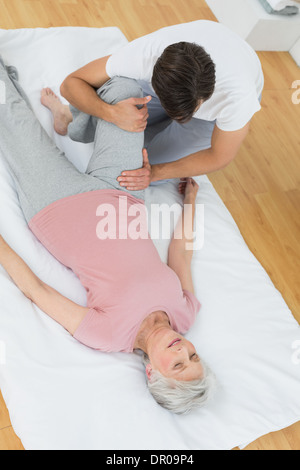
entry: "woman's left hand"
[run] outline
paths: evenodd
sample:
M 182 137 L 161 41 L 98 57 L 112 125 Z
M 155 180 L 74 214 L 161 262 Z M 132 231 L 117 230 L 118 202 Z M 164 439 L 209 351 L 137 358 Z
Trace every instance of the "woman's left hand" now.
M 149 186 L 152 181 L 152 169 L 148 159 L 148 154 L 146 149 L 143 149 L 143 167 L 139 169 L 135 170 L 126 171 L 122 172 L 121 176 L 117 178 L 121 186 L 126 188 L 127 190 L 132 191 L 144 190 Z

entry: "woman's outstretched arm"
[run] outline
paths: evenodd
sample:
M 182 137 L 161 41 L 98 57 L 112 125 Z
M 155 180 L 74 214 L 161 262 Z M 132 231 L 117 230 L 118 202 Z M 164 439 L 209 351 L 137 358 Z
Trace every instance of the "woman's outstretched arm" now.
M 182 288 L 194 294 L 194 289 L 191 270 L 191 265 L 193 254 L 193 248 L 192 250 L 194 233 L 193 229 L 194 225 L 195 209 L 195 202 L 199 186 L 192 178 L 188 178 L 180 183 L 179 190 L 184 196 L 184 208 L 181 216 L 174 231 L 174 235 L 169 247 L 168 258 L 168 266 L 175 271 L 181 282 Z
M 4 268 L 17 286 L 24 294 L 28 298 L 44 312 L 64 327 L 69 333 L 73 335 L 88 311 L 88 308 L 83 307 L 71 301 L 43 282 L 35 275 L 24 261 L 14 252 L 0 235 L 0 263 Z

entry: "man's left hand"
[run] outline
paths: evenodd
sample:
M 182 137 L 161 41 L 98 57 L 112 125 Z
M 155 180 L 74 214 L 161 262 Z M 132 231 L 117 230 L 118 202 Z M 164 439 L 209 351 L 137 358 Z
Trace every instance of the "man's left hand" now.
M 132 191 L 144 190 L 149 186 L 152 180 L 152 169 L 148 159 L 148 154 L 146 149 L 143 149 L 143 167 L 139 169 L 135 170 L 126 171 L 122 172 L 121 176 L 117 178 L 121 186 L 126 188 L 127 190 Z

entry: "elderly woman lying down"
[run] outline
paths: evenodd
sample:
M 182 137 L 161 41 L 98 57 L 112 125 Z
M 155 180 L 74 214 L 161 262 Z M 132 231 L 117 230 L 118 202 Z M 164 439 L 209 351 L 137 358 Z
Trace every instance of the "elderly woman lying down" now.
M 136 220 L 136 213 L 140 212 L 140 219 L 147 225 L 143 191 L 130 191 L 120 188 L 117 178 L 124 168 L 135 169 L 147 164 L 147 155 L 143 147 L 143 133 L 126 132 L 107 122 L 85 115 L 70 107 L 64 106 L 48 88 L 42 92 L 42 103 L 53 111 L 56 120 L 59 114 L 69 126 L 69 137 L 85 142 L 94 141 L 94 151 L 85 174 L 80 173 L 67 159 L 42 128 L 17 80 L 17 71 L 12 67 L 6 67 L 0 59 L 0 80 L 5 83 L 5 104 L 0 105 L 0 147 L 14 177 L 21 206 L 31 230 L 52 255 L 76 274 L 87 292 L 87 307 L 77 305 L 40 280 L 0 236 L 0 262 L 23 293 L 43 311 L 60 324 L 77 340 L 89 347 L 106 352 L 133 352 L 138 349 L 144 352 L 147 380 L 150 391 L 158 403 L 175 413 L 185 413 L 196 407 L 205 404 L 210 393 L 213 376 L 198 355 L 193 344 L 183 336 L 193 324 L 200 305 L 194 294 L 191 272 L 192 251 L 185 248 L 188 237 L 184 231 L 181 239 L 173 238 L 169 248 L 168 266 L 162 262 L 149 235 L 138 238 L 130 232 L 130 221 Z M 115 77 L 97 91 L 102 99 L 112 105 L 124 99 L 142 96 L 142 91 L 135 81 Z M 197 184 L 190 178 L 180 184 L 179 189 L 190 212 L 184 210 L 179 222 L 183 226 L 188 215 L 194 219 Z M 115 229 L 110 232 L 103 226 L 107 224 Z M 106 224 L 100 222 L 105 214 Z

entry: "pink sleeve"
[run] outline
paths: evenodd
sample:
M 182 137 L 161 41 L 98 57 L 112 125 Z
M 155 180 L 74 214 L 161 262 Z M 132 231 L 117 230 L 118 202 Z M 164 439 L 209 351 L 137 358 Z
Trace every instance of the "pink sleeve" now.
M 198 314 L 201 307 L 201 305 L 200 303 L 194 294 L 186 290 L 183 290 L 184 296 L 186 299 L 189 306 L 189 308 L 194 315 L 195 316 Z
M 103 312 L 91 308 L 75 332 L 73 337 L 77 340 L 83 344 L 93 349 L 104 351 L 109 351 L 111 346 L 111 325 L 110 320 L 107 315 Z
M 194 323 L 196 319 L 196 315 L 197 315 L 201 307 L 201 305 L 197 298 L 196 299 L 195 295 L 190 292 L 186 290 L 183 290 L 183 294 L 185 305 L 185 315 L 182 315 L 180 319 L 180 324 L 181 322 L 180 329 L 182 334 L 186 333 L 191 327 Z

